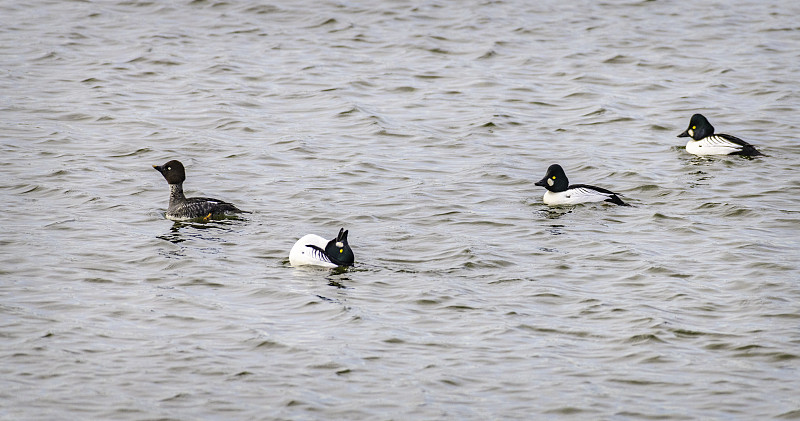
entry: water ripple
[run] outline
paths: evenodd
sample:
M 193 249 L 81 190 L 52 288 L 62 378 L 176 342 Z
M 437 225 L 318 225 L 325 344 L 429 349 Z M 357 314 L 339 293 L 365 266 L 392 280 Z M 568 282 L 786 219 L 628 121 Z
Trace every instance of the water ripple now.
M 797 6 L 740 0 L 720 8 L 710 4 L 558 2 L 406 3 L 312 3 L 302 0 L 273 6 L 199 0 L 178 4 L 138 1 L 111 3 L 42 1 L 0 4 L 4 128 L 0 129 L 0 194 L 5 202 L 0 240 L 3 416 L 13 419 L 64 418 L 315 418 L 529 419 L 535 417 L 700 419 L 797 417 L 798 240 L 797 161 Z M 169 189 L 151 165 L 179 158 L 187 165 L 186 193 L 225 199 L 253 212 L 246 219 L 177 225 L 163 218 Z M 537 181 L 552 162 L 565 166 L 572 182 L 595 184 L 618 191 L 635 206 L 544 207 Z M 689 156 L 677 135 L 694 112 L 706 113 L 718 130 L 740 136 L 768 154 L 755 159 Z M 306 232 L 332 237 L 340 226 L 349 229 L 357 266 L 339 271 L 290 268 L 287 250 Z M 703 26 L 686 16 L 704 16 Z

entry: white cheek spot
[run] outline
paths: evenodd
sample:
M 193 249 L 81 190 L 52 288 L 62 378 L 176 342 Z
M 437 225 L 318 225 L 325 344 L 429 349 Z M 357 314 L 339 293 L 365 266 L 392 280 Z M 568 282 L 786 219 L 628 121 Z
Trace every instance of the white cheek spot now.
M 690 129 L 686 132 L 690 135 L 688 136 L 692 136 L 693 138 L 694 134 L 694 130 Z
M 334 244 L 337 246 L 335 247 L 342 248 L 344 244 L 342 242 L 338 242 Z
M 548 178 L 547 181 L 548 186 L 553 186 L 554 182 L 551 178 Z

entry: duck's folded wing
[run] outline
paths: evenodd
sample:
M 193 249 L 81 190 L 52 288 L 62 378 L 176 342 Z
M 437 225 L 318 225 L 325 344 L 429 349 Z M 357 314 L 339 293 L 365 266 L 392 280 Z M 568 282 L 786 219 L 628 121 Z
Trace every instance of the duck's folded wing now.
M 310 248 L 312 257 L 326 263 L 333 264 L 335 265 L 326 254 L 324 250 L 318 246 L 310 244 L 307 244 L 306 247 Z
M 723 144 L 727 142 L 733 143 L 740 146 L 751 146 L 749 143 L 737 137 L 731 135 L 725 134 L 718 134 L 709 137 L 711 138 L 715 138 L 715 145 L 719 144 Z
M 602 200 L 619 205 L 626 206 L 630 206 L 620 199 L 619 194 L 606 189 L 595 186 L 580 184 L 570 186 L 570 191 L 574 191 L 581 196 L 589 198 L 602 198 Z
M 600 187 L 590 185 L 582 184 L 578 184 L 574 185 L 570 185 L 568 189 L 579 189 L 583 194 L 590 195 L 601 193 L 609 195 L 617 195 L 617 193 L 611 191 Z
M 216 199 L 201 197 L 188 198 L 185 207 L 191 207 L 194 211 L 196 208 L 198 213 L 204 213 L 202 212 L 218 214 L 223 213 L 239 213 L 244 212 L 231 203 Z

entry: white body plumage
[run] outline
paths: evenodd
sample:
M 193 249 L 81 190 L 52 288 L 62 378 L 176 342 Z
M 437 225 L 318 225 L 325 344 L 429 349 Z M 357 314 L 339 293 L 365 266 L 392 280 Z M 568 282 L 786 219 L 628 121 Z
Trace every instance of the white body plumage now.
M 733 153 L 739 152 L 743 150 L 743 145 L 735 143 L 721 136 L 716 135 L 712 135 L 698 140 L 690 140 L 686 145 L 686 151 L 692 154 L 701 156 L 706 155 L 727 155 Z
M 543 202 L 548 205 L 552 206 L 557 205 L 571 205 L 583 203 L 600 202 L 606 201 L 614 195 L 605 193 L 592 189 L 584 187 L 580 187 L 578 188 L 571 188 L 562 192 L 547 191 L 543 197 Z
M 338 267 L 320 250 L 324 250 L 329 241 L 320 236 L 313 234 L 307 234 L 298 240 L 291 249 L 289 256 L 291 266 L 302 266 L 307 265 L 318 266 L 328 268 L 333 268 Z M 316 248 L 308 246 L 316 246 Z

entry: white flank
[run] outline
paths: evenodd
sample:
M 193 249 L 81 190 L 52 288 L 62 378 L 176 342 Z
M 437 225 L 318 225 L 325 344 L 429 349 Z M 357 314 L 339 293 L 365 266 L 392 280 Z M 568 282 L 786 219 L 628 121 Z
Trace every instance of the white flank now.
M 314 245 L 324 250 L 329 240 L 314 234 L 307 234 L 297 241 L 292 248 L 289 255 L 290 264 L 293 266 L 299 266 L 310 265 L 331 268 L 337 267 L 337 265 L 331 262 L 324 254 L 308 245 Z
M 696 141 L 691 139 L 686 146 L 686 152 L 696 155 L 725 155 L 736 152 L 741 151 L 743 147 L 724 138 L 714 135 Z
M 583 203 L 600 202 L 604 201 L 611 197 L 611 195 L 594 190 L 585 188 L 578 188 L 574 189 L 569 189 L 563 192 L 553 192 L 547 191 L 542 198 L 544 203 L 551 206 L 556 205 L 571 205 Z

